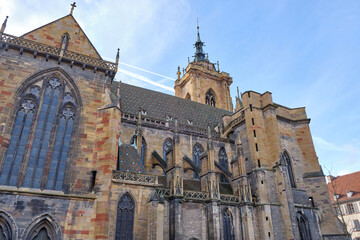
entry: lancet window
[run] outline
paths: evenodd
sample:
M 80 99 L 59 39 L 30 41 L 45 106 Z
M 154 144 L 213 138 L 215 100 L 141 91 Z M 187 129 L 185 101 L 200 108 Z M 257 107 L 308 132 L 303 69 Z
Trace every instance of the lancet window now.
M 311 240 L 312 238 L 311 239 L 310 229 L 308 221 L 304 215 L 302 213 L 298 212 L 296 215 L 298 227 L 299 228 L 300 240 Z
M 222 147 L 219 152 L 219 164 L 227 170 L 228 170 L 228 158 L 224 147 Z M 228 183 L 228 181 L 224 175 L 225 174 L 220 174 L 220 182 L 227 183 Z
M 58 190 L 62 190 L 62 186 L 64 178 L 70 143 L 75 121 L 77 105 L 73 94 L 65 82 L 58 75 L 54 75 L 46 79 L 36 82 L 24 91 L 19 102 L 8 149 L 5 155 L 5 159 L 0 178 L 0 185 L 20 186 L 32 188 L 44 188 Z M 48 168 L 48 172 L 44 170 Z
M 167 139 L 164 141 L 163 148 L 163 157 L 164 161 L 168 162 L 167 161 L 167 155 L 172 149 L 172 141 L 171 139 Z
M 289 154 L 285 151 L 282 153 L 282 157 L 283 163 L 285 163 L 288 175 L 290 182 L 291 187 L 294 188 L 296 187 L 295 180 L 293 173 L 293 171 L 291 161 Z
M 232 215 L 229 209 L 225 209 L 223 212 L 223 228 L 224 240 L 234 240 L 233 227 L 233 223 Z
M 206 93 L 205 99 L 205 103 L 207 104 L 215 107 L 216 104 L 215 100 L 215 96 L 212 90 L 210 88 Z
M 200 157 L 204 150 L 203 150 L 202 146 L 198 143 L 194 145 L 193 150 L 193 161 L 195 165 L 201 168 L 201 164 Z M 194 173 L 194 179 L 199 179 L 199 177 L 197 173 L 195 171 Z
M 118 203 L 117 209 L 116 222 L 116 234 L 115 239 L 127 240 L 131 240 L 133 239 L 134 219 L 135 207 L 135 203 L 133 199 L 129 193 L 125 193 L 120 199 Z

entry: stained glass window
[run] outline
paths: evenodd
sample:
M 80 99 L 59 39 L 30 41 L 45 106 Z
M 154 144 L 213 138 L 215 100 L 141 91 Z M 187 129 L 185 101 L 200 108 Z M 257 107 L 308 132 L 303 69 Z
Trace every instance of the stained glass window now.
M 225 148 L 222 147 L 219 152 L 219 164 L 227 170 L 228 170 L 228 158 L 226 153 Z M 227 183 L 228 183 L 228 181 L 224 175 L 225 174 L 220 174 L 220 182 Z
M 167 157 L 166 155 L 171 151 L 172 147 L 172 143 L 171 139 L 167 139 L 164 141 L 163 148 L 163 157 L 164 161 L 168 162 L 167 161 Z
M 288 175 L 290 182 L 291 187 L 294 188 L 296 187 L 295 180 L 294 178 L 292 166 L 290 157 L 286 151 L 285 150 L 282 154 L 283 161 L 286 165 Z
M 134 217 L 135 208 L 135 204 L 130 194 L 126 193 L 120 198 L 117 209 L 116 224 L 116 234 L 115 239 L 118 240 L 131 240 L 133 239 Z
M 201 164 L 200 157 L 203 151 L 204 151 L 201 145 L 197 143 L 197 144 L 194 145 L 193 150 L 193 161 L 195 165 L 201 168 Z M 194 179 L 199 179 L 199 177 L 197 173 L 195 171 L 194 173 Z
M 65 92 L 68 86 L 61 78 L 53 76 L 46 80 L 42 80 L 34 84 L 23 92 L 14 123 L 11 137 L 2 168 L 2 172 L 0 178 L 0 184 L 15 186 L 21 186 L 33 188 L 44 188 L 61 190 L 64 177 L 66 163 L 75 119 L 76 107 L 76 101 L 70 92 Z M 46 167 L 49 169 L 49 176 L 44 175 Z M 32 136 L 31 141 L 28 136 Z M 24 174 L 20 173 L 24 170 Z
M 232 216 L 231 212 L 227 209 L 226 208 L 223 212 L 223 226 L 224 240 L 234 240 L 234 237 L 232 227 L 233 229 L 232 222 Z

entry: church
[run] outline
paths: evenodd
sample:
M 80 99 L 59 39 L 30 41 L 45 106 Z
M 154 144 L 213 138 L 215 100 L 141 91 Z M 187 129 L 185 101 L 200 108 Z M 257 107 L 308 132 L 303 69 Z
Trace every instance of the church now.
M 304 107 L 290 108 L 273 102 L 271 92 L 262 93 L 247 91 L 236 97 L 236 107 L 233 106 L 230 90 L 232 79 L 229 73 L 220 71 L 217 65 L 211 62 L 205 53 L 198 28 L 195 44 L 196 54 L 182 73 L 178 68 L 177 79 L 174 83 L 175 97 L 113 80 L 118 68 L 119 52 L 115 62 L 104 61 L 73 16 L 73 7 L 70 14 L 20 36 L 14 36 L 5 31 L 10 22 L 6 17 L 0 32 L 0 239 L 103 239 L 226 240 L 338 240 L 346 238 L 333 212 L 324 175 L 316 155 L 309 126 L 310 121 Z

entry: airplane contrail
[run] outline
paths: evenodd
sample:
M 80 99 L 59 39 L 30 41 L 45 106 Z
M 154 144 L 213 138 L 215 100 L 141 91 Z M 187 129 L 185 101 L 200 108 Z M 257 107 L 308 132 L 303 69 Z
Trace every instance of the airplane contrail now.
M 144 76 L 139 74 L 135 73 L 122 69 L 119 68 L 118 71 L 129 76 L 137 79 L 141 81 L 146 82 L 153 85 L 157 86 L 164 89 L 168 91 L 174 92 L 174 89 L 165 85 L 155 82 Z
M 137 67 L 123 62 L 119 62 L 119 64 L 121 64 L 135 69 L 146 72 L 152 74 L 165 78 L 171 80 L 175 81 L 176 79 L 165 76 L 151 71 Z M 109 58 L 103 57 L 103 58 L 113 62 L 115 62 L 114 60 Z

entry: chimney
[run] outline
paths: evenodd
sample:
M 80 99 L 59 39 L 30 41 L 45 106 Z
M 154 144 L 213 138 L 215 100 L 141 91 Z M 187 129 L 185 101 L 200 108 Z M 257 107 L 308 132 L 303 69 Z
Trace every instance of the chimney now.
M 327 181 L 330 182 L 335 178 L 334 176 L 330 175 L 327 176 Z

